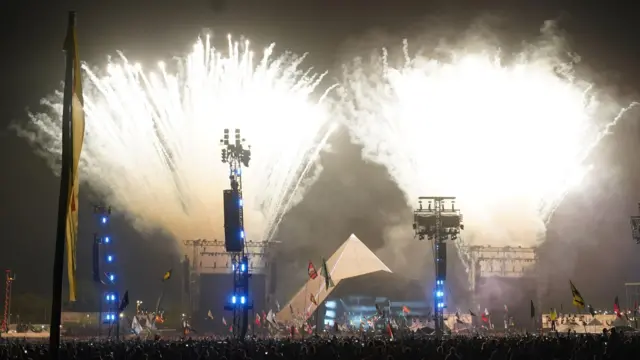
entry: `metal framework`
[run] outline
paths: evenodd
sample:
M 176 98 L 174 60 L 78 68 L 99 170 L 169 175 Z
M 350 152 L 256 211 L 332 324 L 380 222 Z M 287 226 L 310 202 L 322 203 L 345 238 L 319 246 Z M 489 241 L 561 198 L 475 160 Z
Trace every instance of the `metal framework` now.
M 251 272 L 248 266 L 249 261 L 246 249 L 246 241 L 244 241 L 244 230 L 242 186 L 242 167 L 248 167 L 251 156 L 250 146 L 245 146 L 245 140 L 241 138 L 240 129 L 235 129 L 234 139 L 230 140 L 230 134 L 229 129 L 224 129 L 223 137 L 220 141 L 221 148 L 221 162 L 229 165 L 229 177 L 231 190 L 235 193 L 241 204 L 238 213 L 239 218 L 238 222 L 244 244 L 241 252 L 235 253 L 230 253 L 233 277 L 233 291 L 230 304 L 225 308 L 233 312 L 233 323 L 232 328 L 234 337 L 238 339 L 244 339 L 248 330 L 249 316 L 249 311 L 253 308 L 252 301 L 248 299 L 249 289 L 249 280 L 251 276 Z
M 630 219 L 631 228 L 632 232 L 632 238 L 637 242 L 635 243 L 640 245 L 640 216 L 631 216 Z M 640 214 L 640 203 L 638 203 L 638 210 Z
M 627 310 L 632 310 L 635 318 L 640 311 L 640 282 L 634 282 L 632 283 L 625 283 L 625 288 L 626 306 Z
M 414 211 L 414 219 L 413 228 L 419 240 L 433 240 L 433 247 L 435 267 L 434 312 L 435 334 L 437 338 L 442 338 L 443 332 L 445 325 L 444 312 L 446 308 L 446 288 L 447 254 L 447 239 L 456 240 L 461 231 L 464 227 L 460 210 L 455 208 L 455 197 L 429 196 L 419 197 L 419 208 Z M 427 207 L 423 208 L 423 202 L 426 202 Z
M 496 277 L 517 278 L 525 276 L 526 272 L 532 270 L 537 260 L 537 255 L 536 248 L 510 247 L 474 246 L 461 247 L 461 252 L 465 255 L 469 269 L 470 290 L 475 291 L 477 278 L 492 277 Z
M 183 240 L 183 244 L 187 247 L 191 248 L 189 258 L 189 284 L 188 299 L 183 300 L 189 303 L 188 312 L 195 313 L 199 308 L 199 278 L 201 274 L 216 273 L 228 273 L 232 267 L 234 254 L 226 251 L 224 241 L 200 239 L 195 239 L 191 240 Z M 250 240 L 245 243 L 245 253 L 249 259 L 254 260 L 249 262 L 249 268 L 252 272 L 261 271 L 266 271 L 271 265 L 270 259 L 271 249 L 279 243 L 278 241 L 252 241 Z M 206 258 L 213 259 L 208 261 Z M 216 260 L 222 260 L 220 263 Z
M 5 272 L 5 294 L 2 325 L 1 323 L 0 331 L 7 332 L 9 328 L 10 323 L 11 311 L 12 289 L 12 284 L 16 277 L 12 274 L 11 270 L 7 269 Z
M 94 208 L 94 214 L 96 218 L 97 228 L 94 234 L 94 241 L 98 249 L 94 261 L 98 262 L 94 266 L 94 270 L 98 270 L 94 276 L 94 280 L 101 294 L 101 298 L 99 319 L 99 331 L 98 336 L 100 336 L 100 328 L 102 324 L 109 326 L 108 334 L 110 337 L 112 328 L 115 333 L 115 337 L 119 338 L 119 310 L 120 300 L 117 285 L 117 275 L 115 269 L 115 257 L 113 253 L 113 239 L 110 233 L 110 226 L 112 210 L 111 206 L 101 205 L 96 205 Z

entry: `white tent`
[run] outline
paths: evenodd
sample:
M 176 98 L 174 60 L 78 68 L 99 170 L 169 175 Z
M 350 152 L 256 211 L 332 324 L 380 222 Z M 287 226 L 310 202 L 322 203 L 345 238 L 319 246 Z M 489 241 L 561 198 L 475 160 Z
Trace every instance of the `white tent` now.
M 311 296 L 312 294 L 318 304 L 322 303 L 336 287 L 340 286 L 340 281 L 350 278 L 380 271 L 392 272 L 362 241 L 352 234 L 343 244 L 327 261 L 327 265 L 332 280 L 335 285 L 327 290 L 325 287 L 325 279 L 321 274 L 321 263 L 314 263 L 319 275 L 314 279 L 309 279 L 296 294 L 276 315 L 277 322 L 288 322 L 294 319 L 307 318 L 316 310 L 317 306 L 311 302 Z

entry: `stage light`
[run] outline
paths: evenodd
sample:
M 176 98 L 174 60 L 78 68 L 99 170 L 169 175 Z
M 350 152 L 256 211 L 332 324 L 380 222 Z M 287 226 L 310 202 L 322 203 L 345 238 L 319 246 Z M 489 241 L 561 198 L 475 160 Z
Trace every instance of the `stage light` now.
M 243 200 L 241 199 L 239 199 L 239 207 L 242 207 L 243 205 Z
M 444 293 L 443 291 L 437 291 L 436 294 L 437 297 L 443 297 Z
M 101 224 L 106 224 L 107 222 L 107 217 L 102 217 L 101 222 L 103 223 Z
M 444 308 L 444 303 L 438 303 L 438 308 Z
M 107 258 L 107 262 L 111 263 L 113 261 L 113 257 L 112 255 L 108 255 Z
M 108 277 L 111 282 L 114 282 L 115 278 L 115 275 L 113 274 L 108 274 Z
M 334 319 L 336 315 L 336 312 L 332 310 L 327 310 L 325 314 L 326 317 L 329 318 Z
M 110 237 L 108 236 L 104 238 L 104 242 L 107 244 L 110 243 Z
M 246 303 L 246 299 L 245 296 L 241 296 L 240 300 L 241 304 L 245 304 Z
M 247 264 L 243 263 L 242 262 L 240 270 L 241 272 L 245 272 L 246 270 L 246 265 Z
M 232 304 L 236 304 L 237 303 L 237 299 L 235 295 L 233 295 L 231 300 Z
M 325 307 L 329 309 L 334 309 L 338 306 L 337 305 L 336 301 L 326 301 L 325 303 Z
M 241 230 L 240 232 L 240 236 L 243 240 L 245 237 L 245 235 L 244 230 Z

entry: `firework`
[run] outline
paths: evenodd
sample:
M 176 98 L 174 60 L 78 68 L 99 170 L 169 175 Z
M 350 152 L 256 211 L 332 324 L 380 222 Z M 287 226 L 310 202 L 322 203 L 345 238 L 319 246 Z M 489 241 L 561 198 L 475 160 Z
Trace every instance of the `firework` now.
M 160 63 L 157 73 L 143 71 L 141 65 L 130 63 L 122 53 L 116 61 L 110 61 L 105 72 L 94 72 L 85 66 L 85 109 L 87 116 L 87 130 L 81 162 L 81 178 L 117 209 L 124 212 L 142 229 L 162 229 L 177 239 L 196 238 L 223 239 L 222 190 L 229 187 L 228 168 L 220 162 L 219 140 L 225 128 L 240 129 L 253 150 L 252 163 L 244 172 L 245 222 L 249 239 L 266 240 L 272 237 L 282 216 L 303 191 L 301 185 L 315 157 L 331 131 L 322 102 L 324 95 L 314 93 L 324 75 L 301 69 L 302 57 L 287 53 L 279 57 L 272 57 L 273 45 L 265 49 L 262 57 L 255 58 L 247 42 L 234 42 L 229 36 L 228 49 L 216 50 L 208 37 L 197 42 L 189 55 L 170 65 Z M 48 159 L 55 160 L 60 158 L 61 93 L 42 101 L 48 108 L 47 113 L 31 114 L 31 124 L 21 132 L 27 135 Z
M 363 156 L 387 167 L 390 174 L 404 192 L 409 203 L 414 206 L 419 196 L 456 196 L 465 217 L 465 241 L 470 243 L 509 246 L 533 246 L 538 244 L 544 234 L 546 222 L 566 193 L 581 181 L 590 167 L 584 160 L 606 132 L 623 114 L 619 114 L 611 123 L 605 124 L 596 120 L 608 104 L 601 103 L 590 84 L 577 80 L 571 63 L 563 62 L 548 49 L 537 51 L 530 49 L 504 62 L 497 48 L 476 46 L 477 51 L 442 49 L 433 57 L 423 54 L 411 58 L 405 41 L 403 63 L 397 67 L 390 64 L 386 50 L 367 64 L 361 61 L 345 68 L 345 83 L 342 108 L 353 138 L 364 146 Z

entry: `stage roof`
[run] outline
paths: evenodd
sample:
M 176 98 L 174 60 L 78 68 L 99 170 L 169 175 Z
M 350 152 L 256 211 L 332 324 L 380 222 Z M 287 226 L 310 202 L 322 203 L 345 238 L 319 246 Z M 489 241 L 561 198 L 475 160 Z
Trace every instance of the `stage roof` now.
M 328 289 L 325 288 L 325 279 L 320 273 L 321 263 L 314 264 L 318 271 L 318 276 L 314 279 L 309 279 L 296 294 L 276 315 L 277 321 L 282 322 L 292 321 L 294 318 L 298 318 L 306 314 L 306 317 L 315 311 L 317 306 L 310 301 L 310 299 L 312 293 L 318 304 L 322 303 L 332 291 L 338 287 L 343 280 L 363 275 L 380 271 L 391 273 L 392 271 L 360 240 L 353 233 L 343 244 L 327 261 L 327 265 L 332 280 L 335 286 Z

